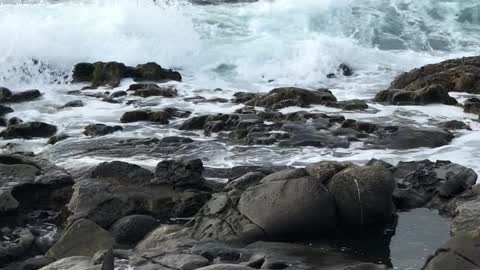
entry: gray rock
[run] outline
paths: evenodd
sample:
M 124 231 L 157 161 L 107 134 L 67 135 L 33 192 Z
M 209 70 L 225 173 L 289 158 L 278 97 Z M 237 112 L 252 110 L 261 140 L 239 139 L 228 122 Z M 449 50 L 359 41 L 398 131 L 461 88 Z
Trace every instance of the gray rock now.
M 455 136 L 447 130 L 436 128 L 418 128 L 402 126 L 395 126 L 393 127 L 386 127 L 381 129 L 376 132 L 377 138 L 371 142 L 373 148 L 402 149 L 410 149 L 422 147 L 434 148 L 449 144 Z
M 460 233 L 451 238 L 448 242 L 436 251 L 435 254 L 428 258 L 426 263 L 422 270 L 449 270 L 453 269 L 458 270 L 467 270 L 480 268 L 480 250 L 480 234 L 477 227 L 476 231 Z
M 375 166 L 351 167 L 338 173 L 331 179 L 328 187 L 335 200 L 338 214 L 341 224 L 349 228 L 355 228 L 359 226 L 378 225 L 388 224 L 393 221 L 394 216 L 393 197 L 393 192 L 395 188 L 395 183 L 391 173 L 382 166 L 377 165 Z
M 93 266 L 91 262 L 89 257 L 79 256 L 72 256 L 74 257 L 69 257 L 61 259 L 42 268 L 39 270 L 93 270 L 92 266 Z
M 81 219 L 72 224 L 62 236 L 60 240 L 47 252 L 46 256 L 60 259 L 75 256 L 82 256 L 91 257 L 100 250 L 113 248 L 114 240 L 110 233 L 99 226 L 92 221 L 85 219 Z
M 199 158 L 194 160 L 166 160 L 158 163 L 155 171 L 155 183 L 167 183 L 179 187 L 184 186 L 201 188 L 203 184 L 204 180 L 202 176 L 202 173 L 204 169 L 202 161 Z
M 323 184 L 327 185 L 329 180 L 337 173 L 349 167 L 353 166 L 353 164 L 348 162 L 323 161 L 311 164 L 310 164 L 305 167 L 305 171 L 311 176 L 319 180 Z
M 0 156 L 0 213 L 7 211 L 11 211 L 20 208 L 24 210 L 31 209 L 54 209 L 58 210 L 64 207 L 65 203 L 69 200 L 71 195 L 73 182 L 72 176 L 64 170 L 52 164 L 46 160 L 33 156 L 28 156 L 17 154 L 8 155 L 7 153 Z
M 293 237 L 297 239 L 302 237 L 310 233 L 327 233 L 336 227 L 336 218 L 335 203 L 331 195 L 323 184 L 315 179 L 310 177 L 301 177 L 301 178 L 270 181 L 263 180 L 259 185 L 252 186 L 243 193 L 238 204 L 239 211 L 255 224 L 262 228 L 269 237 L 274 238 Z
M 179 225 L 161 225 L 152 231 L 140 242 L 136 245 L 136 250 L 141 250 L 156 249 L 162 246 L 165 241 L 179 238 L 186 237 L 188 234 L 185 228 Z
M 209 266 L 206 267 L 198 268 L 198 270 L 253 270 L 254 268 L 247 267 L 247 266 L 231 264 L 218 264 Z
M 228 242 L 239 242 L 250 243 L 266 237 L 265 233 L 263 229 L 243 215 L 236 209 L 236 205 L 225 193 L 213 194 L 211 199 L 200 209 L 195 217 L 195 222 L 192 228 L 192 237 L 199 240 L 216 240 Z
M 90 175 L 86 175 L 79 179 L 74 187 L 74 192 L 67 208 L 73 213 L 69 218 L 70 222 L 83 218 L 91 219 L 104 228 L 108 228 L 117 220 L 127 215 L 138 213 L 147 214 L 159 219 L 167 219 L 173 217 L 187 217 L 194 214 L 209 198 L 209 194 L 196 190 L 184 190 L 169 184 L 160 184 L 152 182 L 153 178 L 153 173 L 136 165 L 115 161 L 114 162 L 102 163 L 92 170 Z
M 162 265 L 170 267 L 175 269 L 188 270 L 192 270 L 201 268 L 210 264 L 209 260 L 201 256 L 189 254 L 169 254 L 158 259 L 154 260 Z
M 55 262 L 55 259 L 42 256 L 38 256 L 40 257 L 36 257 L 28 259 L 21 264 L 20 269 L 21 270 L 37 270 L 54 262 Z

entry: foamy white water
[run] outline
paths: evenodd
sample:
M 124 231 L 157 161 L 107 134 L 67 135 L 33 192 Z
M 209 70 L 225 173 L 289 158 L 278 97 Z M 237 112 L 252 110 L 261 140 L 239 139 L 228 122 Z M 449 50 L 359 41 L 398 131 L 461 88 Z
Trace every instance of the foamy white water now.
M 263 0 L 258 2 L 230 5 L 198 6 L 186 1 L 162 1 L 158 6 L 147 0 L 31 1 L 0 0 L 0 85 L 15 89 L 39 88 L 45 94 L 43 99 L 33 104 L 14 104 L 15 115 L 25 120 L 41 120 L 57 125 L 61 131 L 73 135 L 80 135 L 84 126 L 91 123 L 117 124 L 123 112 L 132 110 L 133 106 L 106 103 L 92 98 L 85 98 L 86 107 L 58 111 L 57 107 L 78 97 L 66 95 L 66 91 L 81 88 L 77 85 L 63 84 L 73 65 L 78 62 L 108 61 L 115 60 L 131 65 L 151 61 L 155 61 L 166 67 L 179 68 L 184 76 L 184 82 L 177 85 L 182 95 L 179 99 L 148 99 L 158 108 L 170 106 L 190 110 L 197 114 L 217 112 L 232 112 L 238 108 L 228 104 L 210 104 L 196 105 L 183 101 L 183 96 L 230 97 L 236 91 L 267 91 L 277 86 L 329 87 L 339 99 L 370 98 L 386 87 L 397 74 L 415 67 L 447 59 L 480 53 L 480 6 L 476 1 L 394 0 L 297 0 Z M 464 114 L 459 108 L 440 105 L 416 107 L 396 107 L 371 104 L 379 112 L 346 114 L 347 117 L 375 121 L 409 121 L 419 126 L 429 126 L 440 121 L 454 119 L 463 120 L 470 124 L 474 131 L 459 133 L 451 145 L 433 149 L 417 149 L 405 151 L 375 150 L 361 150 L 354 145 L 349 149 L 327 149 L 305 148 L 282 150 L 271 147 L 253 147 L 249 149 L 229 146 L 227 151 L 205 162 L 212 166 L 230 166 L 244 164 L 285 164 L 296 165 L 325 159 L 365 161 L 373 157 L 393 162 L 414 159 L 446 159 L 475 168 L 479 173 L 480 128 L 474 115 Z M 177 131 L 154 126 L 143 127 L 131 124 L 125 132 L 109 135 L 113 137 L 143 137 L 175 135 Z M 328 80 L 325 75 L 333 71 L 341 63 L 347 63 L 355 69 L 355 76 Z M 40 151 L 45 148 L 45 139 L 26 142 L 13 140 L 29 150 Z M 129 156 L 126 160 L 149 165 L 155 164 L 159 160 Z M 84 162 L 98 162 L 103 157 L 85 157 Z M 311 109 L 329 112 L 333 110 L 320 106 Z M 127 89 L 127 80 L 118 89 Z M 218 87 L 226 90 L 221 92 L 212 90 Z M 59 160 L 67 165 L 69 160 Z

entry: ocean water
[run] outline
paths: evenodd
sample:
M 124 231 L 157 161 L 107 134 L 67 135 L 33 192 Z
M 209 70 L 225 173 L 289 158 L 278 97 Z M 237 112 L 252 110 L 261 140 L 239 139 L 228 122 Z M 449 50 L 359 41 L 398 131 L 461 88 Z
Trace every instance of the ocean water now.
M 16 115 L 26 120 L 43 120 L 58 125 L 62 132 L 80 135 L 84 124 L 99 122 L 116 125 L 122 113 L 131 110 L 132 106 L 103 103 L 93 98 L 85 99 L 86 107 L 58 111 L 57 107 L 78 97 L 66 95 L 66 91 L 81 88 L 68 83 L 70 72 L 75 63 L 83 61 L 119 61 L 131 65 L 152 61 L 180 70 L 184 77 L 184 82 L 176 85 L 183 97 L 196 95 L 230 98 L 235 91 L 265 92 L 277 86 L 329 87 L 339 99 L 371 98 L 379 91 L 385 89 L 395 76 L 412 68 L 446 59 L 480 54 L 480 5 L 477 1 L 457 0 L 321 0 L 262 0 L 252 3 L 209 5 L 198 5 L 180 0 L 151 1 L 147 0 L 0 0 L 0 85 L 16 90 L 36 88 L 45 93 L 43 100 L 34 103 L 13 105 Z M 379 150 L 362 150 L 354 145 L 348 150 L 305 148 L 279 150 L 274 147 L 252 147 L 248 149 L 228 146 L 214 157 L 206 158 L 207 165 L 223 167 L 245 164 L 298 165 L 323 159 L 337 159 L 363 162 L 373 157 L 381 158 L 394 163 L 400 160 L 417 159 L 448 159 L 480 170 L 478 159 L 480 147 L 479 127 L 476 116 L 464 114 L 460 108 L 440 105 L 409 107 L 400 107 L 369 104 L 377 113 L 344 113 L 347 117 L 377 122 L 406 122 L 419 126 L 428 126 L 447 119 L 465 120 L 474 131 L 458 133 L 456 139 L 450 145 L 434 149 L 417 149 L 405 151 Z M 219 112 L 232 112 L 238 108 L 228 104 L 211 104 L 195 105 L 185 102 L 181 98 L 166 100 L 151 98 L 156 108 L 171 106 L 191 110 L 196 114 Z M 141 137 L 175 135 L 177 131 L 160 127 L 143 127 L 136 125 L 127 132 L 110 135 L 114 137 L 130 136 Z M 340 63 L 347 63 L 356 71 L 354 76 L 328 80 L 325 75 L 335 70 Z M 45 148 L 45 140 L 21 141 L 12 141 L 38 153 Z M 153 166 L 159 160 L 132 156 L 126 160 Z M 102 156 L 77 157 L 86 162 L 98 162 Z M 335 111 L 318 105 L 311 110 L 330 112 Z M 126 89 L 129 82 L 124 82 L 118 89 Z M 469 95 L 457 94 L 457 98 L 464 99 Z M 67 160 L 57 160 L 61 163 L 70 164 Z M 299 108 L 287 108 L 291 111 Z
M 262 0 L 251 3 L 200 5 L 184 0 L 157 0 L 157 5 L 149 0 L 0 0 L 0 85 L 14 90 L 39 89 L 45 94 L 42 99 L 32 103 L 14 104 L 14 115 L 25 120 L 43 121 L 57 125 L 60 131 L 73 136 L 66 142 L 91 140 L 81 135 L 86 124 L 97 123 L 117 125 L 122 113 L 135 109 L 133 105 L 104 103 L 94 98 L 66 95 L 67 91 L 80 89 L 83 85 L 69 83 L 71 68 L 77 62 L 117 61 L 132 65 L 154 61 L 165 67 L 178 69 L 184 77 L 183 83 L 173 83 L 179 90 L 180 98 L 166 99 L 152 97 L 146 100 L 153 108 L 174 107 L 191 111 L 196 115 L 211 113 L 231 113 L 242 106 L 229 104 L 193 104 L 182 99 L 188 96 L 231 98 L 236 91 L 265 92 L 280 86 L 295 86 L 311 88 L 328 87 L 340 99 L 369 99 L 382 90 L 400 73 L 427 64 L 453 58 L 480 54 L 480 2 L 471 0 Z M 228 167 L 240 165 L 302 165 L 322 160 L 343 160 L 363 163 L 374 157 L 391 162 L 425 159 L 450 160 L 474 169 L 480 174 L 480 127 L 478 116 L 464 113 L 461 108 L 443 105 L 415 106 L 388 106 L 370 103 L 371 110 L 364 112 L 344 112 L 321 106 L 314 106 L 308 110 L 320 112 L 339 113 L 349 118 L 382 123 L 406 123 L 427 128 L 445 120 L 462 120 L 471 125 L 472 131 L 459 131 L 451 144 L 433 149 L 389 150 L 366 150 L 354 143 L 349 149 L 324 149 L 305 147 L 280 149 L 274 146 L 247 146 L 223 145 L 198 154 L 207 166 Z M 418 268 L 426 255 L 439 245 L 439 240 L 426 229 L 417 240 L 412 223 L 422 226 L 430 221 L 418 217 L 429 217 L 430 213 L 405 214 L 407 222 L 401 224 L 392 248 L 392 259 L 399 269 Z M 105 138 L 141 138 L 180 135 L 178 130 L 152 125 L 124 124 L 125 131 L 112 134 Z M 65 155 L 53 155 L 55 162 L 68 168 L 113 159 L 100 151 L 68 154 L 71 149 L 65 148 Z M 0 146 L 12 144 L 19 150 L 47 153 L 51 147 L 46 145 L 46 139 L 0 141 Z M 156 156 L 144 153 L 117 158 L 153 168 L 159 161 Z M 325 78 L 342 63 L 350 65 L 356 73 L 351 77 Z M 81 98 L 86 107 L 57 110 L 63 103 Z M 132 81 L 126 79 L 118 88 L 110 91 L 125 90 Z M 208 142 L 215 139 L 198 134 L 196 140 Z M 473 95 L 454 93 L 460 102 Z M 282 112 L 291 112 L 302 108 L 285 108 Z M 434 224 L 447 224 L 439 220 Z M 438 230 L 446 233 L 447 227 Z

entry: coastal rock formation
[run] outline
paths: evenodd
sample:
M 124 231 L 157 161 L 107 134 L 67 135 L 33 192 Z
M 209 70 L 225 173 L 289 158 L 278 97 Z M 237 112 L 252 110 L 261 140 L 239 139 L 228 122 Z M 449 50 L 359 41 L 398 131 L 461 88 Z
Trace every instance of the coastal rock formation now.
M 101 86 L 117 87 L 123 78 L 132 78 L 136 81 L 152 81 L 159 82 L 171 80 L 178 81 L 182 80 L 180 73 L 169 69 L 164 69 L 159 65 L 152 62 L 140 65 L 136 67 L 129 67 L 122 63 L 114 62 L 98 62 L 94 63 L 79 63 L 74 66 L 72 78 L 74 82 L 91 82 L 91 86 L 94 88 Z

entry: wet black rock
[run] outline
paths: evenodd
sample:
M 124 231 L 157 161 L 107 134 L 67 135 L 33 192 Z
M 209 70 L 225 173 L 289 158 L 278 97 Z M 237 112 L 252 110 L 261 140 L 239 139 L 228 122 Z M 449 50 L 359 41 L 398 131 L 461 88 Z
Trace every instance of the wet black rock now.
M 7 123 L 7 127 L 10 126 L 18 125 L 24 122 L 23 120 L 17 117 L 13 117 L 9 119 Z
M 146 236 L 149 232 L 158 227 L 159 223 L 156 219 L 150 216 L 144 215 L 131 215 L 122 218 L 118 220 L 111 226 L 110 231 L 117 244 L 131 246 L 135 245 Z
M 464 112 L 469 113 L 477 114 L 480 115 L 480 99 L 476 98 L 471 98 L 467 100 L 466 100 L 464 104 Z
M 451 142 L 455 135 L 444 129 L 434 128 L 421 128 L 402 126 L 392 126 L 390 127 L 383 127 L 376 131 L 377 138 L 371 141 L 373 148 L 402 149 L 410 149 L 422 147 L 434 148 L 446 145 Z
M 10 126 L 6 129 L 0 133 L 0 137 L 2 137 L 5 139 L 12 139 L 19 138 L 23 139 L 40 138 L 47 138 L 53 136 L 57 131 L 57 127 L 43 122 L 27 122 L 19 124 Z
M 390 89 L 402 89 L 408 91 L 416 91 L 434 85 L 439 85 L 447 91 L 476 93 L 480 93 L 480 57 L 476 56 L 449 60 L 440 63 L 427 65 L 402 74 L 395 79 L 391 84 Z
M 456 120 L 453 120 L 449 121 L 441 122 L 439 125 L 440 128 L 443 128 L 449 130 L 459 130 L 463 129 L 467 130 L 471 130 L 471 128 L 465 123 L 461 121 Z
M 202 161 L 198 159 L 193 160 L 166 160 L 159 163 L 158 164 L 155 170 L 155 183 L 167 183 L 172 185 L 176 187 L 189 187 L 202 188 L 204 180 L 202 176 L 204 169 Z
M 182 111 L 177 109 L 171 108 L 167 108 L 160 111 L 156 111 L 140 110 L 127 112 L 123 114 L 120 120 L 123 123 L 128 123 L 142 121 L 148 121 L 157 123 L 162 124 L 169 124 L 171 119 L 176 118 L 184 118 L 189 117 L 191 113 L 187 111 Z
M 328 102 L 324 103 L 325 106 L 330 107 L 336 108 L 349 111 L 360 110 L 365 110 L 369 108 L 368 104 L 363 100 L 353 99 L 354 100 L 349 100 L 333 102 Z
M 39 90 L 29 90 L 21 92 L 11 92 L 9 89 L 5 88 L 0 88 L 0 103 L 15 103 L 32 101 L 39 98 L 42 95 Z
M 0 117 L 13 112 L 15 111 L 11 108 L 6 106 L 0 105 Z
M 116 98 L 124 96 L 128 95 L 127 94 L 127 92 L 125 91 L 117 91 L 113 93 L 110 96 L 110 98 Z
M 38 158 L 34 156 L 28 156 L 16 154 L 8 155 L 0 155 L 0 179 L 2 179 L 0 186 L 2 191 L 0 195 L 0 212 L 11 211 L 18 209 L 61 209 L 69 199 L 72 191 L 73 179 L 66 171 L 58 167 L 43 159 Z
M 117 87 L 123 78 L 132 78 L 137 81 L 163 81 L 170 80 L 181 81 L 181 77 L 180 73 L 168 69 L 164 69 L 159 65 L 155 63 L 148 63 L 134 67 L 129 67 L 122 63 L 114 62 L 97 62 L 95 63 L 80 63 L 75 65 L 73 71 L 73 82 L 91 82 L 91 86 L 94 88 L 101 86 Z
M 256 106 L 265 107 L 274 110 L 281 109 L 286 107 L 293 106 L 306 107 L 313 104 L 323 104 L 326 102 L 334 102 L 338 100 L 335 97 L 330 91 L 326 89 L 310 90 L 292 87 L 285 88 L 277 88 L 272 90 L 266 94 L 259 94 L 254 98 L 244 103 L 249 106 Z
M 137 84 L 130 87 L 129 90 L 133 90 L 134 88 L 134 92 L 133 95 L 138 96 L 145 98 L 153 96 L 172 97 L 176 97 L 178 94 L 177 90 L 174 87 L 170 86 L 161 87 L 155 84 Z
M 168 184 L 155 183 L 153 173 L 148 170 L 136 165 L 117 161 L 102 163 L 80 178 L 75 186 L 73 195 L 68 207 L 72 214 L 69 218 L 69 223 L 82 218 L 87 218 L 95 222 L 104 228 L 108 228 L 116 221 L 125 216 L 135 214 L 145 214 L 164 221 L 172 217 L 187 217 L 195 214 L 204 203 L 210 197 L 210 193 L 189 189 L 184 189 Z
M 458 102 L 448 94 L 448 89 L 441 85 L 433 84 L 420 89 L 409 91 L 401 89 L 390 89 L 382 91 L 377 94 L 374 99 L 377 102 L 382 102 L 394 105 L 422 105 L 434 103 L 439 103 L 449 105 L 454 105 Z
M 53 145 L 61 141 L 68 139 L 70 136 L 67 135 L 62 133 L 63 134 L 60 134 L 50 137 L 48 141 L 47 140 L 47 144 L 49 144 Z
M 170 80 L 177 81 L 182 81 L 182 77 L 179 72 L 169 69 L 165 69 L 156 63 L 152 62 L 140 65 L 137 65 L 132 72 L 132 76 L 135 81 L 166 81 Z
M 94 137 L 107 135 L 115 132 L 123 130 L 124 129 L 120 126 L 108 126 L 104 124 L 92 124 L 85 127 L 84 135 Z
M 432 162 L 424 159 L 424 161 L 408 162 L 401 162 L 395 167 L 390 169 L 397 183 L 397 187 L 395 191 L 394 200 L 398 209 L 410 209 L 427 206 L 428 207 L 443 210 L 446 206 L 454 197 L 471 188 L 475 183 L 477 179 L 477 175 L 473 170 L 449 161 L 442 161 Z

